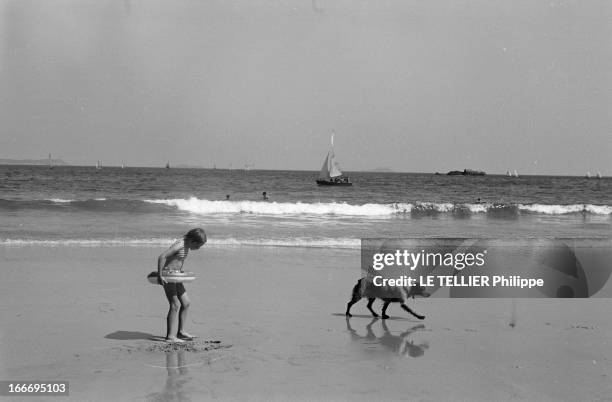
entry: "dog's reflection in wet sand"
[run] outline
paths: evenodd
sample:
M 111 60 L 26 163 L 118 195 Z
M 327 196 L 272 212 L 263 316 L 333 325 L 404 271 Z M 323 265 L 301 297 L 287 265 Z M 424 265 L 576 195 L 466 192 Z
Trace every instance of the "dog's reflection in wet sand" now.
M 352 328 L 349 316 L 346 319 L 346 325 L 352 340 L 358 342 L 366 344 L 374 342 L 383 346 L 384 350 L 391 353 L 402 356 L 407 355 L 414 358 L 423 356 L 426 350 L 429 346 L 428 342 L 416 343 L 410 338 L 414 332 L 426 328 L 423 324 L 415 325 L 398 335 L 392 334 L 387 325 L 386 320 L 380 320 L 383 333 L 381 336 L 377 336 L 371 327 L 380 319 L 374 317 L 369 324 L 365 326 L 366 332 L 365 336 L 359 335 L 357 331 Z

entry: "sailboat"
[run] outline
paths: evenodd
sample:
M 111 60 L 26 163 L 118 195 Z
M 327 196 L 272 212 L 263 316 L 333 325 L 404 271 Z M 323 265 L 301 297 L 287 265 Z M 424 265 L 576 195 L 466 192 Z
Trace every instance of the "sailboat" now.
M 165 168 L 168 169 L 170 169 L 169 161 L 167 161 Z
M 352 185 L 348 176 L 344 176 L 337 163 L 335 157 L 333 147 L 333 133 L 331 139 L 331 146 L 328 152 L 320 171 L 319 178 L 315 181 L 319 185 L 323 185 L 348 186 Z
M 517 177 L 518 179 L 519 176 L 517 171 L 515 168 L 514 173 L 514 177 Z
M 53 169 L 54 167 L 52 162 L 52 158 L 50 153 L 48 159 L 48 165 L 49 169 Z
M 101 167 L 99 159 L 96 164 L 96 170 L 101 170 Z
M 600 171 L 598 171 L 596 177 L 597 179 L 601 179 L 602 177 L 602 175 Z

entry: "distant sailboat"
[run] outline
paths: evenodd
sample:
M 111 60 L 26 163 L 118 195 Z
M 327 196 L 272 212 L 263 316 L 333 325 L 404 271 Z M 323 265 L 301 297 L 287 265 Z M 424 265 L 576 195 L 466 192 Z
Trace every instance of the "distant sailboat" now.
M 48 159 L 48 163 L 49 169 L 53 169 L 54 167 L 52 163 L 52 159 L 51 154 L 49 154 Z
M 519 176 L 517 171 L 515 168 L 514 173 L 514 177 L 517 177 L 518 179 Z
M 123 163 L 122 162 L 121 168 L 124 169 L 125 168 L 125 164 Z
M 597 179 L 601 179 L 602 177 L 602 175 L 600 171 L 598 171 L 597 174 Z
M 333 148 L 333 139 L 334 135 L 332 132 L 331 141 L 331 146 L 325 159 L 320 171 L 319 178 L 315 181 L 319 185 L 327 185 L 350 186 L 352 185 L 348 176 L 344 176 L 337 163 L 335 159 L 335 156 Z
M 590 179 L 591 177 L 591 172 L 589 171 L 587 171 L 586 175 L 587 176 L 585 177 Z
M 512 175 L 512 173 L 508 170 L 507 169 L 506 176 L 511 177 Z
M 169 160 L 166 164 L 165 168 L 168 169 L 170 169 Z
M 96 170 L 101 170 L 101 167 L 99 159 L 96 164 Z

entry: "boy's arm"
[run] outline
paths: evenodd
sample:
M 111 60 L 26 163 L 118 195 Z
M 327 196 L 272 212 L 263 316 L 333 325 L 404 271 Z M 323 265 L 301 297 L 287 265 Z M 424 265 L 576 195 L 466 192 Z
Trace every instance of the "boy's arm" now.
M 163 279 L 162 274 L 163 267 L 165 266 L 166 257 L 166 253 L 164 251 L 158 258 L 158 278 L 157 282 L 161 285 L 165 285 L 167 282 Z
M 158 258 L 158 283 L 162 285 L 168 283 L 163 279 L 162 275 L 162 271 L 165 266 L 167 258 L 172 255 L 176 253 L 180 250 L 181 246 L 180 242 L 176 242 L 168 249 L 161 254 Z

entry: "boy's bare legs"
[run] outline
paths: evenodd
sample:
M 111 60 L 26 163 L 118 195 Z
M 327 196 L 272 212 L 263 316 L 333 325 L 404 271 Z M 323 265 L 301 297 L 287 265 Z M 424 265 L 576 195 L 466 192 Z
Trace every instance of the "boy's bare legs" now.
M 177 318 L 180 317 L 180 310 L 182 309 L 181 302 L 177 293 L 177 288 L 176 284 L 168 284 L 164 286 L 164 290 L 169 304 L 169 310 L 167 316 L 167 329 L 166 340 L 174 342 L 185 342 L 176 336 L 178 332 L 177 325 Z
M 185 291 L 179 296 L 180 304 L 178 327 L 177 337 L 180 339 L 192 339 L 195 337 L 184 330 L 184 325 L 187 321 L 187 315 L 190 304 L 190 300 Z

